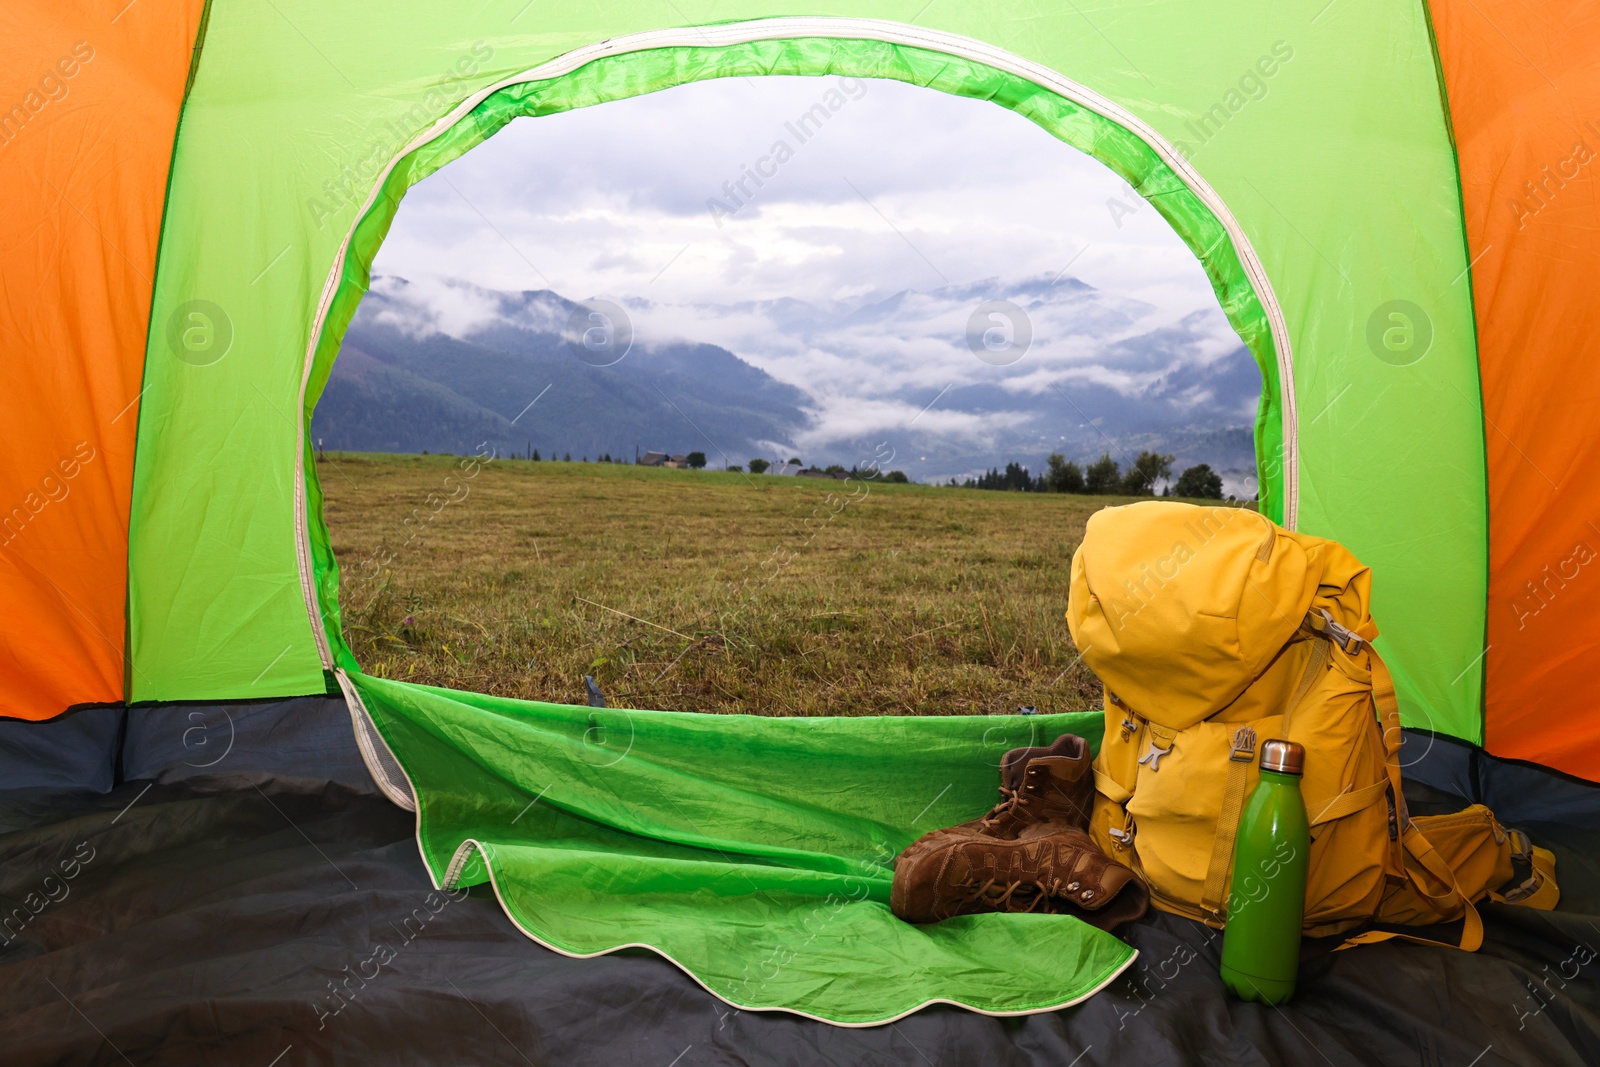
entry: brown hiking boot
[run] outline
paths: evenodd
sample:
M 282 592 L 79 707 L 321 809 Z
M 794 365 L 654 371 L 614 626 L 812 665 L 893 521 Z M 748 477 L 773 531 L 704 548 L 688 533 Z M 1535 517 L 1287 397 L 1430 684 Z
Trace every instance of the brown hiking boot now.
M 1099 851 L 1083 829 L 1060 827 L 1044 829 L 1024 839 L 1003 840 L 979 835 L 947 837 L 933 846 L 903 853 L 896 862 L 890 907 L 899 918 L 916 923 L 935 922 L 958 915 L 991 912 L 1031 912 L 1073 915 L 1106 931 L 1142 916 L 1148 908 L 1149 890 L 1133 871 Z
M 928 833 L 907 848 L 906 853 L 934 847 L 947 840 L 978 835 L 1007 840 L 1030 837 L 1059 828 L 1087 829 L 1094 795 L 1094 783 L 1089 747 L 1084 738 L 1066 733 L 1048 746 L 1022 747 L 1008 751 L 1002 759 L 1000 794 L 1003 800 L 981 818 Z
M 1014 750 L 1002 764 L 1002 795 L 1010 791 L 1008 815 L 991 819 L 990 836 L 1013 836 L 1023 839 L 1065 828 L 1086 830 L 1090 821 L 1095 789 L 1089 745 L 1083 738 L 1069 734 L 1057 739 L 1051 746 Z M 1015 827 L 1014 834 L 999 832 Z

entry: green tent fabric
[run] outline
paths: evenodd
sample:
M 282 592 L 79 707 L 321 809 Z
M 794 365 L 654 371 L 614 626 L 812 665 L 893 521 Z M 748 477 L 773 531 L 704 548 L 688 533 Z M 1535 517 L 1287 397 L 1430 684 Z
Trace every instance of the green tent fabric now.
M 1262 367 L 1268 395 L 1256 430 L 1265 509 L 1293 527 L 1343 542 L 1380 576 L 1373 599 L 1408 724 L 1481 741 L 1487 515 L 1468 267 L 1455 165 L 1424 6 L 1348 0 L 1310 26 L 1305 11 L 1263 0 L 1240 0 L 1224 16 L 1201 4 L 1116 4 L 1114 25 L 1088 12 L 992 11 L 983 5 L 831 4 L 806 17 L 775 0 L 674 11 L 629 0 L 607 0 L 510 22 L 517 11 L 406 4 L 403 16 L 376 19 L 362 6 L 286 0 L 212 5 L 175 144 L 150 321 L 168 325 L 196 305 L 221 310 L 230 347 L 212 363 L 174 358 L 164 325 L 150 332 L 129 515 L 128 679 L 134 701 L 282 696 L 321 691 L 332 667 L 350 667 L 337 638 L 337 585 L 305 423 L 403 190 L 513 118 L 593 105 L 708 77 L 784 74 L 896 78 L 1010 107 L 1123 176 L 1169 220 L 1207 268 L 1223 308 Z M 1373 357 L 1362 332 L 1374 310 L 1399 297 L 1430 309 L 1429 358 L 1400 367 Z M 1264 87 L 1254 100 L 1240 94 L 1245 77 Z
M 541 11 L 407 4 L 394 18 L 319 0 L 207 4 L 174 146 L 155 273 L 128 514 L 127 693 L 133 702 L 284 696 L 347 689 L 365 753 L 395 799 L 417 808 L 422 854 L 440 884 L 492 880 L 509 914 L 532 936 L 574 955 L 644 944 L 674 959 L 729 1002 L 867 1024 L 943 999 L 1002 1013 L 1070 1003 L 1100 987 L 1132 959 L 1119 941 L 1068 919 L 990 915 L 914 930 L 887 914 L 888 858 L 923 831 L 980 813 L 992 799 L 998 757 L 1031 729 L 1097 732 L 1093 718 L 771 720 L 577 709 L 429 690 L 364 677 L 341 637 L 339 577 L 306 427 L 405 190 L 518 118 L 550 115 L 709 78 L 838 74 L 903 81 L 1007 107 L 1121 175 L 1170 222 L 1206 268 L 1222 308 L 1262 369 L 1265 388 L 1256 430 L 1263 510 L 1293 527 L 1340 540 L 1376 571 L 1374 604 L 1408 724 L 1481 741 L 1487 508 L 1467 250 L 1452 147 L 1424 6 L 1348 0 L 1326 18 L 1265 0 L 1238 0 L 1223 17 L 1202 4 L 1103 4 L 1068 13 L 868 0 L 796 15 L 787 2 L 711 3 L 687 12 L 624 0 Z M 1362 325 L 1397 298 L 1428 308 L 1430 358 L 1401 365 L 1369 355 Z M 198 308 L 223 326 L 213 359 L 186 358 L 168 338 Z
M 510 917 L 527 935 L 564 954 L 588 956 L 628 947 L 648 947 L 678 964 L 709 990 L 740 1009 L 783 1009 L 845 1025 L 885 1023 L 931 1003 L 946 1002 L 993 1014 L 1024 1013 L 1075 1004 L 1115 979 L 1137 956 L 1127 944 L 1070 916 L 995 914 L 967 916 L 926 927 L 902 923 L 887 908 L 894 855 L 925 831 L 979 815 L 993 802 L 1000 757 L 1007 749 L 1078 732 L 1098 744 L 1103 720 L 1099 714 L 801 719 L 584 708 L 454 692 L 354 674 L 346 676 L 411 783 L 422 855 L 438 887 L 491 883 Z

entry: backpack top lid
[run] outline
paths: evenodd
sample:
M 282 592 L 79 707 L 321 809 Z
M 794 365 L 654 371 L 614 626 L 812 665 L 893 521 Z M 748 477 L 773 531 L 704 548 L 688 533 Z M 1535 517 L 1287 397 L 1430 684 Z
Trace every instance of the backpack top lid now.
M 1171 729 L 1184 729 L 1226 708 L 1264 671 L 1313 610 L 1327 610 L 1333 619 L 1368 641 L 1378 634 L 1369 614 L 1370 571 L 1338 543 L 1285 530 L 1253 510 L 1150 501 L 1103 509 L 1091 516 L 1072 564 L 1068 623 L 1079 652 L 1108 689 L 1136 713 Z

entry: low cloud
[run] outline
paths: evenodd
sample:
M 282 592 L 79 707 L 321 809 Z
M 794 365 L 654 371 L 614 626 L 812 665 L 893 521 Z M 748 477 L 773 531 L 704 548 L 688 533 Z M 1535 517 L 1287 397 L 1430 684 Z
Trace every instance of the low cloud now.
M 1151 424 L 1243 425 L 1253 417 L 1252 388 L 1239 377 L 1241 347 L 1195 258 L 1149 204 L 1109 215 L 1106 200 L 1125 196 L 1120 178 L 1013 113 L 990 104 L 892 82 L 796 78 L 722 79 L 556 116 L 520 120 L 408 194 L 375 267 L 375 290 L 397 298 L 382 313 L 408 330 L 468 336 L 492 321 L 557 332 L 569 301 L 601 296 L 627 307 L 641 347 L 679 339 L 715 343 L 813 397 L 812 424 L 792 445 L 816 455 L 847 453 L 861 438 L 896 431 L 956 454 L 1042 448 L 1095 420 L 1126 427 L 1140 404 L 1149 405 Z M 1027 312 L 1034 338 L 1024 358 L 1005 368 L 981 363 L 968 348 L 965 329 L 975 307 L 990 299 L 1011 300 Z M 726 215 L 713 219 L 707 199 L 722 198 L 785 136 L 794 151 Z M 784 127 L 831 94 L 843 102 L 801 142 Z M 561 295 L 544 300 L 507 299 L 538 290 Z

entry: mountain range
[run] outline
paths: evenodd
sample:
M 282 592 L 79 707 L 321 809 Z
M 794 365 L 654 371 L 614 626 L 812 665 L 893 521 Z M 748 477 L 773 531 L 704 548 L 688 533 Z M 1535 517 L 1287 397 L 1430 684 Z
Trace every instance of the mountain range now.
M 1052 450 L 1083 461 L 1107 452 L 1124 463 L 1145 448 L 1176 454 L 1175 468 L 1206 461 L 1237 485 L 1253 470 L 1252 420 L 1260 373 L 1238 340 L 1198 314 L 1160 323 L 1148 305 L 1103 293 L 1073 278 L 990 281 L 825 305 L 790 299 L 671 307 L 636 298 L 622 302 L 635 339 L 622 358 L 609 366 L 567 341 L 568 324 L 587 309 L 551 290 L 498 291 L 454 281 L 424 285 L 390 276 L 376 279 L 352 323 L 313 419 L 313 437 L 326 449 L 463 452 L 485 443 L 503 453 L 632 458 L 636 450 L 705 451 L 713 468 L 760 457 L 850 464 L 894 448 L 894 466 L 925 482 L 963 476 L 1015 460 L 1037 469 Z M 1015 366 L 991 367 L 973 358 L 964 339 L 972 307 L 996 298 L 1022 308 L 1039 340 Z

